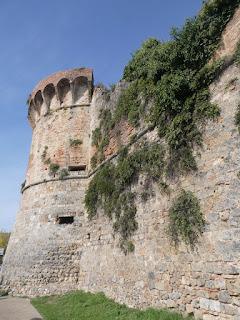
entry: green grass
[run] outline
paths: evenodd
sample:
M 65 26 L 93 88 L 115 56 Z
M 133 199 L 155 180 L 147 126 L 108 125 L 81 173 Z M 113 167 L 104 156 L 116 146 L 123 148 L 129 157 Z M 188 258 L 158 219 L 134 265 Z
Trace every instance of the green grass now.
M 129 308 L 124 305 L 120 305 L 109 299 L 102 293 L 94 294 L 78 291 L 59 296 L 55 296 L 36 298 L 31 301 L 33 305 L 40 313 L 44 318 L 44 320 L 117 320 L 170 320 L 193 319 L 191 318 L 183 318 L 181 315 L 164 310 L 159 310 L 149 309 L 145 311 L 141 311 Z

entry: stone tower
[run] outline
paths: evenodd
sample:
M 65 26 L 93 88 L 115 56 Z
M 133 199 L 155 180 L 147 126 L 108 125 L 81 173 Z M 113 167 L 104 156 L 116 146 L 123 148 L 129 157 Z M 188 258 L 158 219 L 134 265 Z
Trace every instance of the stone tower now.
M 59 257 L 64 257 L 64 262 L 60 259 L 57 264 L 64 270 L 62 278 L 66 278 L 67 260 L 71 259 L 73 250 L 73 242 L 77 239 L 71 234 L 83 213 L 83 207 L 81 203 L 84 197 L 86 183 L 88 175 L 90 149 L 91 104 L 93 89 L 93 74 L 91 69 L 81 68 L 56 73 L 41 81 L 32 92 L 28 101 L 29 106 L 28 115 L 29 121 L 33 130 L 31 148 L 25 183 L 22 186 L 22 198 L 20 211 L 17 216 L 16 227 L 14 231 L 4 263 L 8 267 L 3 272 L 3 282 L 15 287 L 16 292 L 20 293 L 24 291 L 22 285 L 29 276 L 35 278 L 36 285 L 43 276 L 39 277 L 39 272 L 46 256 L 47 252 L 59 252 Z M 56 243 L 49 247 L 49 239 L 56 236 Z M 71 228 L 65 229 L 60 226 L 70 224 Z M 72 238 L 69 244 L 66 237 Z M 44 272 L 49 275 L 46 267 Z M 58 226 L 55 231 L 51 228 Z M 42 229 L 42 225 L 48 228 Z
M 64 168 L 69 170 L 73 177 L 80 174 L 86 174 L 89 163 L 89 150 L 90 142 L 89 138 L 90 124 L 90 114 L 89 107 L 91 102 L 93 83 L 93 79 L 92 70 L 83 68 L 57 73 L 40 82 L 33 91 L 29 98 L 29 120 L 33 130 L 32 146 L 30 156 L 25 185 L 24 189 L 36 184 L 44 184 L 49 178 L 49 171 L 56 165 L 52 172 L 53 178 L 59 170 Z M 59 166 L 58 171 L 56 166 Z

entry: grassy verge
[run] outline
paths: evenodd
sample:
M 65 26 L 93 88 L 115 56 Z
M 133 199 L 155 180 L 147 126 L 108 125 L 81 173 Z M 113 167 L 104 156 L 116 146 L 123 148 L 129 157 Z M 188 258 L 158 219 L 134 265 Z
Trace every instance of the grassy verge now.
M 113 320 L 179 320 L 184 319 L 181 315 L 164 310 L 159 310 L 149 309 L 145 311 L 141 311 L 129 308 L 124 305 L 117 304 L 112 300 L 106 298 L 104 294 L 100 293 L 96 294 L 86 293 L 80 291 L 74 292 L 60 296 L 55 296 L 36 298 L 31 301 L 33 305 L 41 314 L 44 318 L 44 320 Z M 188 320 L 193 318 L 184 318 Z

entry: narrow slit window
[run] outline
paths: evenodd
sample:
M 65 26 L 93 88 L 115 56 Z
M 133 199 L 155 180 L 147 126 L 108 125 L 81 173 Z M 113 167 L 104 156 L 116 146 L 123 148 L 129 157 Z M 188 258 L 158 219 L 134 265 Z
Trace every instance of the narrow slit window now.
M 61 224 L 72 224 L 74 221 L 74 217 L 72 216 L 61 216 L 63 217 L 58 217 L 58 223 Z
M 76 166 L 69 166 L 68 169 L 69 171 L 74 172 L 82 172 L 86 171 L 86 165 L 80 165 Z

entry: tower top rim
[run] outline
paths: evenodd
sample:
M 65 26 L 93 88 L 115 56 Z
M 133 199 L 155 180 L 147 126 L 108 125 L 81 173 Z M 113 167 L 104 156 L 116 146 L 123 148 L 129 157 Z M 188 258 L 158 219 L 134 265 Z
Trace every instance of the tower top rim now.
M 91 83 L 93 80 L 93 69 L 89 68 L 82 67 L 80 68 L 69 69 L 64 71 L 59 71 L 50 75 L 39 82 L 32 91 L 30 95 L 32 97 L 34 97 L 38 91 L 43 91 L 44 89 L 47 85 L 52 84 L 55 86 L 59 83 L 60 80 L 65 79 L 63 78 L 70 80 L 68 81 L 72 81 L 78 77 L 86 77 Z

